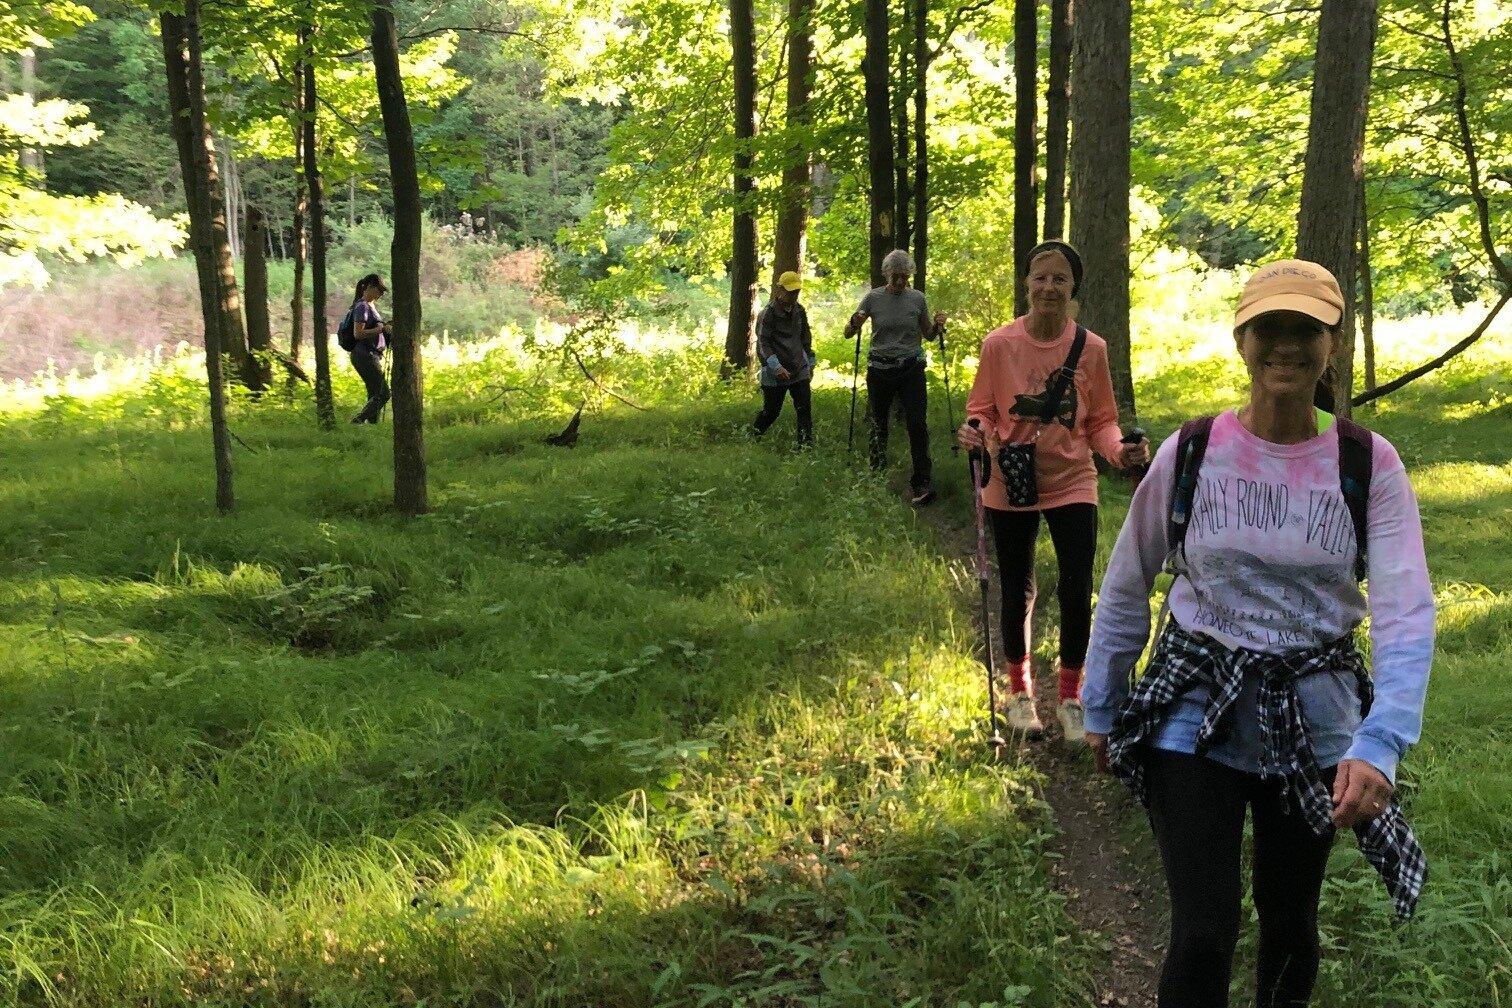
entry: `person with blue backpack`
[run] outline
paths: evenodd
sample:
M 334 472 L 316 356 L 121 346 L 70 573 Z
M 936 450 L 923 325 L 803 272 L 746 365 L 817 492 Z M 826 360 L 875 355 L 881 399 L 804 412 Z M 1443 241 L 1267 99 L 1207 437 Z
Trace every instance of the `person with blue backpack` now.
M 1417 501 L 1398 453 L 1383 437 L 1314 408 L 1315 384 L 1340 346 L 1344 299 L 1334 276 L 1317 263 L 1289 259 L 1259 267 L 1243 289 L 1235 320 L 1235 341 L 1250 377 L 1249 401 L 1238 409 L 1188 422 L 1162 445 L 1133 500 L 1102 583 L 1086 667 L 1084 728 L 1098 766 L 1118 776 L 1146 806 L 1171 897 L 1170 938 L 1159 986 L 1160 1008 L 1226 1008 L 1241 917 L 1242 843 L 1246 814 L 1253 821 L 1252 891 L 1259 924 L 1257 1008 L 1304 1008 L 1310 1001 L 1321 955 L 1317 921 L 1322 883 L 1336 828 L 1354 829 L 1362 852 L 1384 880 L 1398 916 L 1411 916 L 1426 878 L 1427 862 L 1394 794 L 1398 765 L 1420 733 L 1435 632 L 1435 612 Z M 1131 676 L 1149 637 L 1151 592 L 1162 570 L 1173 576 L 1151 657 L 1137 682 Z M 1356 646 L 1355 633 L 1368 615 L 1372 676 Z
M 391 332 L 390 324 L 382 319 L 374 303 L 387 292 L 379 274 L 371 273 L 358 280 L 352 304 L 343 318 L 337 330 L 338 345 L 347 352 L 355 369 L 363 381 L 368 397 L 365 407 L 351 420 L 352 424 L 377 423 L 382 410 L 390 399 L 390 389 L 384 373 L 383 358 Z

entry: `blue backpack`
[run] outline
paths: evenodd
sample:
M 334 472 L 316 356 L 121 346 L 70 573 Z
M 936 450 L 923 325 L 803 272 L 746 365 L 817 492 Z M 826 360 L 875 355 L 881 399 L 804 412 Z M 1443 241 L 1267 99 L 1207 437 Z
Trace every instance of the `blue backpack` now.
M 337 329 L 337 342 L 341 349 L 348 352 L 354 351 L 356 345 L 354 317 L 356 302 L 347 311 Z

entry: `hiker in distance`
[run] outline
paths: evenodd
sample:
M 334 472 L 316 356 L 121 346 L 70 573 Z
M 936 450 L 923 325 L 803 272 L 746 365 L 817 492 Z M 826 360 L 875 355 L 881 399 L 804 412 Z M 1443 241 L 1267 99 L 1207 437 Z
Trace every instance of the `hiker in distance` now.
M 1383 876 L 1399 916 L 1411 915 L 1426 875 L 1425 859 L 1392 793 L 1398 763 L 1419 736 L 1434 639 L 1435 616 L 1417 502 L 1399 456 L 1386 439 L 1314 409 L 1314 385 L 1341 342 L 1342 295 L 1334 277 L 1318 264 L 1290 259 L 1260 267 L 1245 286 L 1235 318 L 1235 340 L 1250 377 L 1249 401 L 1238 409 L 1188 423 L 1162 446 L 1133 500 L 1102 585 L 1087 670 L 1086 733 L 1100 767 L 1117 774 L 1146 805 L 1171 896 L 1171 934 L 1159 989 L 1160 1008 L 1225 1008 L 1241 918 L 1241 845 L 1247 809 L 1253 821 L 1253 902 L 1259 918 L 1258 1008 L 1301 1008 L 1309 1003 L 1320 961 L 1316 912 L 1335 828 L 1354 828 L 1366 857 Z M 1129 676 L 1148 640 L 1150 590 L 1163 567 L 1176 575 L 1167 595 L 1169 611 L 1144 674 L 1130 690 Z M 1369 614 L 1374 685 L 1352 635 Z
M 796 417 L 797 441 L 801 447 L 812 443 L 811 384 L 816 359 L 812 347 L 812 333 L 804 307 L 799 303 L 801 280 L 797 272 L 787 270 L 778 277 L 768 304 L 759 314 L 756 325 L 757 353 L 762 364 L 758 375 L 763 397 L 763 407 L 753 421 L 752 430 L 756 437 L 764 434 L 778 418 L 786 396 L 791 396 Z
M 924 342 L 942 329 L 947 316 L 937 312 L 931 321 L 924 294 L 909 285 L 915 266 L 907 251 L 896 249 L 888 253 L 881 265 L 886 284 L 868 291 L 847 324 L 845 336 L 859 340 L 864 321 L 871 319 L 872 335 L 867 357 L 866 383 L 868 400 L 870 465 L 875 470 L 885 469 L 891 412 L 896 399 L 903 405 L 911 455 L 911 503 L 920 507 L 935 500 L 926 413 L 927 401 Z
M 358 280 L 352 304 L 338 328 L 338 345 L 349 352 L 350 360 L 363 382 L 368 396 L 365 406 L 352 420 L 352 424 L 377 423 L 382 410 L 390 398 L 390 390 L 384 374 L 383 358 L 391 332 L 391 324 L 383 321 L 374 303 L 387 292 L 379 274 L 371 273 Z
M 1033 736 L 1044 731 L 1035 707 L 1029 632 L 1036 593 L 1034 553 L 1042 516 L 1049 529 L 1057 560 L 1060 621 L 1057 718 L 1067 741 L 1082 742 L 1081 680 L 1090 631 L 1093 566 L 1098 526 L 1098 489 L 1093 450 L 1119 469 L 1142 464 L 1149 459 L 1149 442 L 1122 443 L 1104 340 L 1075 323 L 1076 302 L 1084 272 L 1079 254 L 1065 242 L 1047 241 L 1032 250 L 1028 258 L 1028 314 L 990 332 L 983 341 L 979 366 L 967 404 L 967 422 L 957 431 L 958 442 L 969 450 L 986 449 L 992 464 L 984 501 L 994 538 L 1000 576 L 1001 630 L 1008 683 L 1007 711 L 1010 727 Z

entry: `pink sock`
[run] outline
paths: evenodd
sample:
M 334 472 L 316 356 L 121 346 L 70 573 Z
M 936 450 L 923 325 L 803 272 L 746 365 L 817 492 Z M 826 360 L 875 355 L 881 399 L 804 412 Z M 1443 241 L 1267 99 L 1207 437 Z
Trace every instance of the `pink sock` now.
M 1033 693 L 1033 685 L 1030 671 L 1031 665 L 1031 658 L 1027 655 L 1015 661 L 1008 661 L 1007 666 L 1011 693 Z
M 1072 668 L 1062 665 L 1059 670 L 1058 679 L 1058 695 L 1060 701 L 1079 700 L 1083 671 L 1081 667 Z

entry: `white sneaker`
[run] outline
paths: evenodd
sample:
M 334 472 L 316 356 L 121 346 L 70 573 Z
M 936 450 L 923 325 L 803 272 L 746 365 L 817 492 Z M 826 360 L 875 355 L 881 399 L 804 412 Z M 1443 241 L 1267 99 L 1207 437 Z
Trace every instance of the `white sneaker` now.
M 1033 736 L 1042 734 L 1043 726 L 1038 716 L 1033 697 L 1026 692 L 1011 693 L 1007 703 L 1007 716 L 1010 727 L 1014 730 Z
M 1066 741 L 1073 744 L 1085 742 L 1084 711 L 1082 703 L 1077 700 L 1066 700 L 1059 703 L 1057 710 L 1057 717 Z

